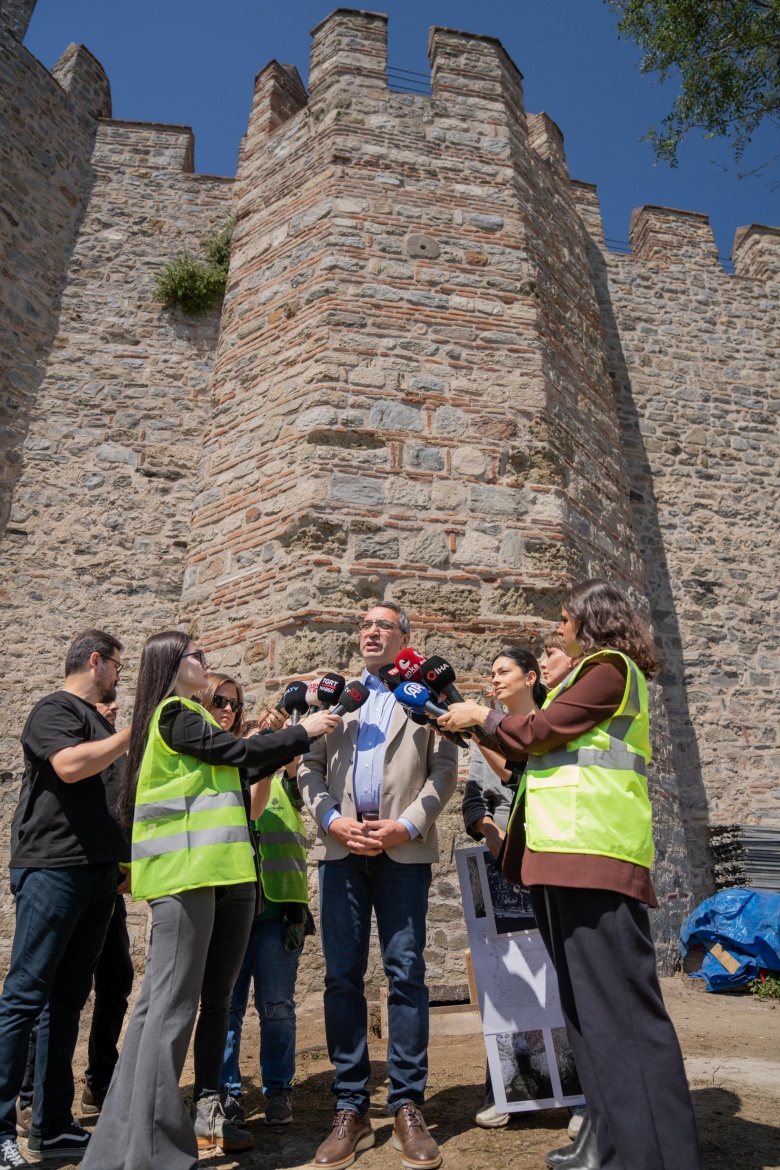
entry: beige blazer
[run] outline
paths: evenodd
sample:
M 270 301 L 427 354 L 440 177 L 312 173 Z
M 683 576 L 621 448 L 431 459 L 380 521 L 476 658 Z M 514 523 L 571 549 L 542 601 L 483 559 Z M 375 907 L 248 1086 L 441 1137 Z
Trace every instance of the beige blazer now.
M 381 819 L 407 818 L 419 831 L 419 837 L 386 850 L 397 863 L 434 862 L 438 860 L 438 842 L 435 821 L 455 790 L 457 783 L 457 747 L 427 727 L 414 723 L 399 705 L 395 705 L 388 732 L 379 811 Z M 344 816 L 356 817 L 353 777 L 360 710 L 345 715 L 341 725 L 333 732 L 317 741 L 302 759 L 297 772 L 297 781 L 303 800 L 319 827 L 313 853 L 315 860 L 339 859 L 347 855 L 349 850 L 322 830 L 322 820 L 331 809 L 338 808 Z

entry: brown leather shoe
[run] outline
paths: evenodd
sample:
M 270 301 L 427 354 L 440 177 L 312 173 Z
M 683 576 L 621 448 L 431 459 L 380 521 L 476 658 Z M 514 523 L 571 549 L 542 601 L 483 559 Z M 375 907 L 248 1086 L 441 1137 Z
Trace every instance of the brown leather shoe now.
M 368 1118 L 361 1118 L 357 1111 L 352 1109 L 341 1109 L 336 1112 L 330 1134 L 320 1146 L 311 1165 L 329 1170 L 339 1170 L 352 1164 L 357 1153 L 375 1145 L 375 1135 Z
M 442 1157 L 435 1141 L 428 1130 L 419 1107 L 410 1102 L 403 1102 L 395 1116 L 395 1122 L 392 1134 L 392 1142 L 395 1149 L 402 1151 L 402 1165 L 410 1170 L 433 1170 L 441 1165 Z

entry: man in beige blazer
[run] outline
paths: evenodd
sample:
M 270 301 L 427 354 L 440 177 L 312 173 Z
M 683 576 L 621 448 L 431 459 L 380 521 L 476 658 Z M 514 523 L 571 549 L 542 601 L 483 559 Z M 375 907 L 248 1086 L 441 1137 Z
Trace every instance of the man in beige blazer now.
M 298 783 L 304 800 L 318 827 L 314 856 L 319 861 L 321 938 L 326 965 L 324 1005 L 328 1051 L 335 1068 L 336 1110 L 332 1130 L 315 1155 L 314 1165 L 325 1170 L 338 1170 L 351 1164 L 357 1152 L 374 1144 L 375 1138 L 368 1116 L 370 1067 L 367 1039 L 367 1008 L 363 985 L 368 956 L 372 909 L 376 916 L 384 967 L 388 980 L 388 1105 L 395 1118 L 393 1141 L 405 1167 L 434 1170 L 442 1158 L 421 1114 L 428 1069 L 428 994 L 425 981 L 426 918 L 432 863 L 439 858 L 435 820 L 457 787 L 457 754 L 455 746 L 409 718 L 375 673 L 409 643 L 409 617 L 395 602 L 384 602 L 371 609 L 360 623 L 360 650 L 366 667 L 362 677 L 370 696 L 359 711 L 346 715 L 338 730 L 314 744 L 298 769 Z

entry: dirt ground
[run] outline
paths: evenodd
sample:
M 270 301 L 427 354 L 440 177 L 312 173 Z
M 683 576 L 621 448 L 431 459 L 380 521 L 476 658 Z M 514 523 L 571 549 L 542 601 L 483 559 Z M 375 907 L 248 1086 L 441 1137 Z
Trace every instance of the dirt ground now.
M 698 1122 L 705 1170 L 780 1170 L 780 1054 L 778 1050 L 779 1004 L 761 1002 L 748 995 L 710 995 L 681 976 L 663 980 L 664 994 L 682 1044 Z M 568 1111 L 554 1110 L 514 1116 L 507 1128 L 487 1131 L 475 1127 L 472 1116 L 482 1099 L 485 1055 L 479 1036 L 435 1037 L 430 1046 L 430 1074 L 425 1115 L 450 1170 L 544 1170 L 544 1153 L 567 1142 Z M 250 1130 L 258 1148 L 236 1158 L 205 1150 L 200 1162 L 211 1170 L 292 1170 L 306 1165 L 328 1130 L 332 1111 L 330 1088 L 332 1070 L 325 1051 L 321 1005 L 314 997 L 299 1007 L 297 1075 L 293 1097 L 295 1120 L 291 1126 L 274 1128 L 264 1126 L 262 1097 L 258 1090 L 259 1029 L 256 1016 L 248 1014 L 244 1030 L 242 1061 Z M 391 1120 L 384 1107 L 386 1073 L 384 1042 L 375 1037 L 370 1045 L 373 1071 L 371 1117 L 377 1133 L 376 1147 L 358 1156 L 358 1170 L 401 1170 L 400 1156 L 391 1145 Z M 85 1066 L 86 1017 L 75 1065 L 77 1072 Z M 192 1069 L 188 1063 L 182 1080 L 185 1097 L 191 1084 Z

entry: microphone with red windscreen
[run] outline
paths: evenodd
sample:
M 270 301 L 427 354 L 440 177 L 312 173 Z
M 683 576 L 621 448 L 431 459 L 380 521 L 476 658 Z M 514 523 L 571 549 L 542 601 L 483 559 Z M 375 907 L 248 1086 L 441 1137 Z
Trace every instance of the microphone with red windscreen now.
M 411 647 L 407 647 L 397 654 L 395 660 L 395 664 L 401 675 L 403 681 L 413 681 L 418 682 L 423 681 L 420 672 L 420 666 L 425 661 L 424 657 Z

